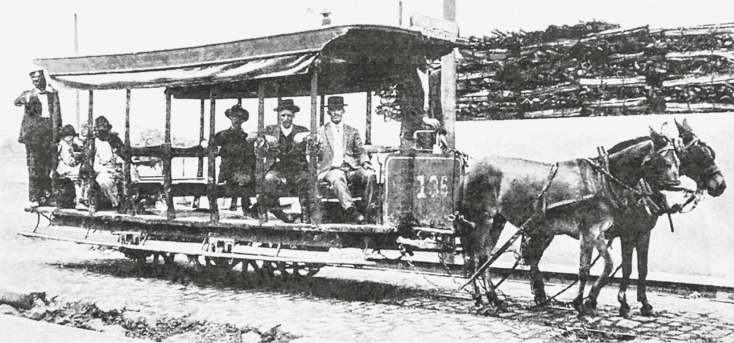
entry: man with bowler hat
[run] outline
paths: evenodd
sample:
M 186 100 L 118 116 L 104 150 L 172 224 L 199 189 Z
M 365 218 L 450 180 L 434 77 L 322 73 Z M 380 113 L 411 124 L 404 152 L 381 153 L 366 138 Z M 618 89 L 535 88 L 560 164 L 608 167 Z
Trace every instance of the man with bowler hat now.
M 357 223 L 362 223 L 365 219 L 364 214 L 369 213 L 368 208 L 372 203 L 376 181 L 376 176 L 365 150 L 358 130 L 342 122 L 345 111 L 344 97 L 338 96 L 328 97 L 327 107 L 330 121 L 319 129 L 319 142 L 321 146 L 319 162 L 319 180 L 329 182 L 336 193 L 341 206 L 346 212 L 350 219 Z M 357 210 L 349 186 L 357 189 L 362 199 L 364 207 Z
M 29 176 L 29 207 L 36 207 L 48 201 L 51 193 L 51 180 L 50 175 L 53 168 L 53 158 L 54 150 L 53 131 L 60 129 L 62 124 L 59 103 L 58 92 L 47 84 L 42 69 L 29 73 L 34 88 L 23 92 L 14 102 L 15 106 L 24 106 L 24 115 L 21 125 L 18 141 L 26 147 L 27 164 Z M 56 127 L 53 127 L 53 116 L 56 116 Z
M 310 189 L 315 181 L 309 170 L 309 164 L 306 156 L 306 138 L 309 134 L 309 130 L 305 127 L 293 124 L 293 119 L 296 113 L 300 111 L 299 107 L 295 105 L 292 99 L 282 99 L 274 110 L 278 113 L 278 124 L 267 126 L 264 131 L 264 135 L 257 139 L 255 146 L 258 157 L 265 157 L 265 168 L 266 172 L 261 183 L 261 190 L 258 200 L 260 210 L 270 210 L 277 218 L 286 222 L 291 222 L 295 220 L 280 208 L 279 198 L 287 196 L 298 196 L 301 201 L 308 201 L 314 204 L 317 200 L 315 194 L 311 194 Z

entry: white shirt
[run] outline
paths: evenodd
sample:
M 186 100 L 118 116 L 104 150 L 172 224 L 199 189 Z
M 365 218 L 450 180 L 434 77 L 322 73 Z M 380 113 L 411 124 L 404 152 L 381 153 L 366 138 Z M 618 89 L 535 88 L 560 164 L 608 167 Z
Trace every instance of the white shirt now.
M 281 125 L 280 126 L 282 132 L 285 136 L 289 136 L 291 134 L 293 127 L 292 125 L 288 128 L 287 129 Z
M 100 172 L 106 172 L 114 170 L 116 166 L 117 157 L 113 151 L 111 146 L 108 141 L 103 141 L 95 137 L 95 151 L 96 149 L 94 164 L 94 171 L 99 173 Z
M 332 162 L 332 166 L 338 167 L 341 166 L 344 161 L 343 141 L 344 129 L 343 125 L 341 122 L 338 124 L 331 123 L 330 127 L 333 139 L 332 143 L 333 157 Z
M 49 99 L 48 95 L 53 93 L 53 89 L 47 86 L 48 87 L 42 90 L 37 88 L 35 89 L 35 93 L 37 97 L 42 104 L 41 117 L 46 118 L 50 118 L 51 116 L 49 109 Z M 31 94 L 29 92 L 27 102 L 29 102 Z

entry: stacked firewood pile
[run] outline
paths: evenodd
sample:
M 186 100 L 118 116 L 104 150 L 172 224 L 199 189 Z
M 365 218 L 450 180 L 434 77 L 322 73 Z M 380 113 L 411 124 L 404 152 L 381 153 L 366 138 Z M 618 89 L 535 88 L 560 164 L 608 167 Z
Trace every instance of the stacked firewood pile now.
M 621 30 L 618 25 L 601 22 L 589 22 L 571 26 L 551 26 L 546 31 L 508 33 L 495 31 L 491 37 L 470 37 L 470 47 L 461 50 L 462 57 L 457 67 L 457 118 L 467 120 L 555 117 L 586 115 L 594 116 L 694 111 L 734 111 L 734 24 L 712 25 L 681 29 L 652 30 L 647 26 Z

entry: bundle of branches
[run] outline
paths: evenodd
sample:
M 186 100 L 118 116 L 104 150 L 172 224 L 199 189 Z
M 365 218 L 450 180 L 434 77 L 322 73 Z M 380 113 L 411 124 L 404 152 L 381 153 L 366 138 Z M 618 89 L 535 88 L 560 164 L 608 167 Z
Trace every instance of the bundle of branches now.
M 734 104 L 734 86 L 727 84 L 722 84 L 698 85 L 694 84 L 690 85 L 669 87 L 663 88 L 662 94 L 666 97 L 666 101 L 676 103 L 688 103 L 692 104 L 705 103 L 715 103 Z

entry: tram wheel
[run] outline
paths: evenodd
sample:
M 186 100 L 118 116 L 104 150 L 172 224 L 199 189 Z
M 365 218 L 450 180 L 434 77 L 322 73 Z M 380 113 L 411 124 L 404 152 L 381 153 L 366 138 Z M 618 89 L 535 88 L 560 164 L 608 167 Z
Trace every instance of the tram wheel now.
M 126 257 L 134 261 L 138 266 L 143 265 L 146 263 L 147 259 L 151 254 L 151 253 L 144 252 L 142 251 L 122 250 L 122 251 Z
M 217 270 L 223 271 L 227 271 L 232 270 L 235 266 L 241 262 L 241 260 L 235 259 L 216 257 L 205 257 L 205 262 L 207 267 L 213 268 Z
M 170 265 L 174 263 L 174 261 L 176 254 L 174 253 L 154 253 L 153 256 L 153 262 L 154 264 L 158 264 L 160 258 L 162 257 L 164 265 Z
M 288 278 L 295 278 L 308 277 L 316 275 L 320 270 L 323 265 L 321 264 L 298 262 L 278 262 L 277 265 L 281 276 Z
M 309 263 L 307 263 L 306 266 L 308 270 L 307 275 L 308 276 L 315 276 L 325 264 Z

